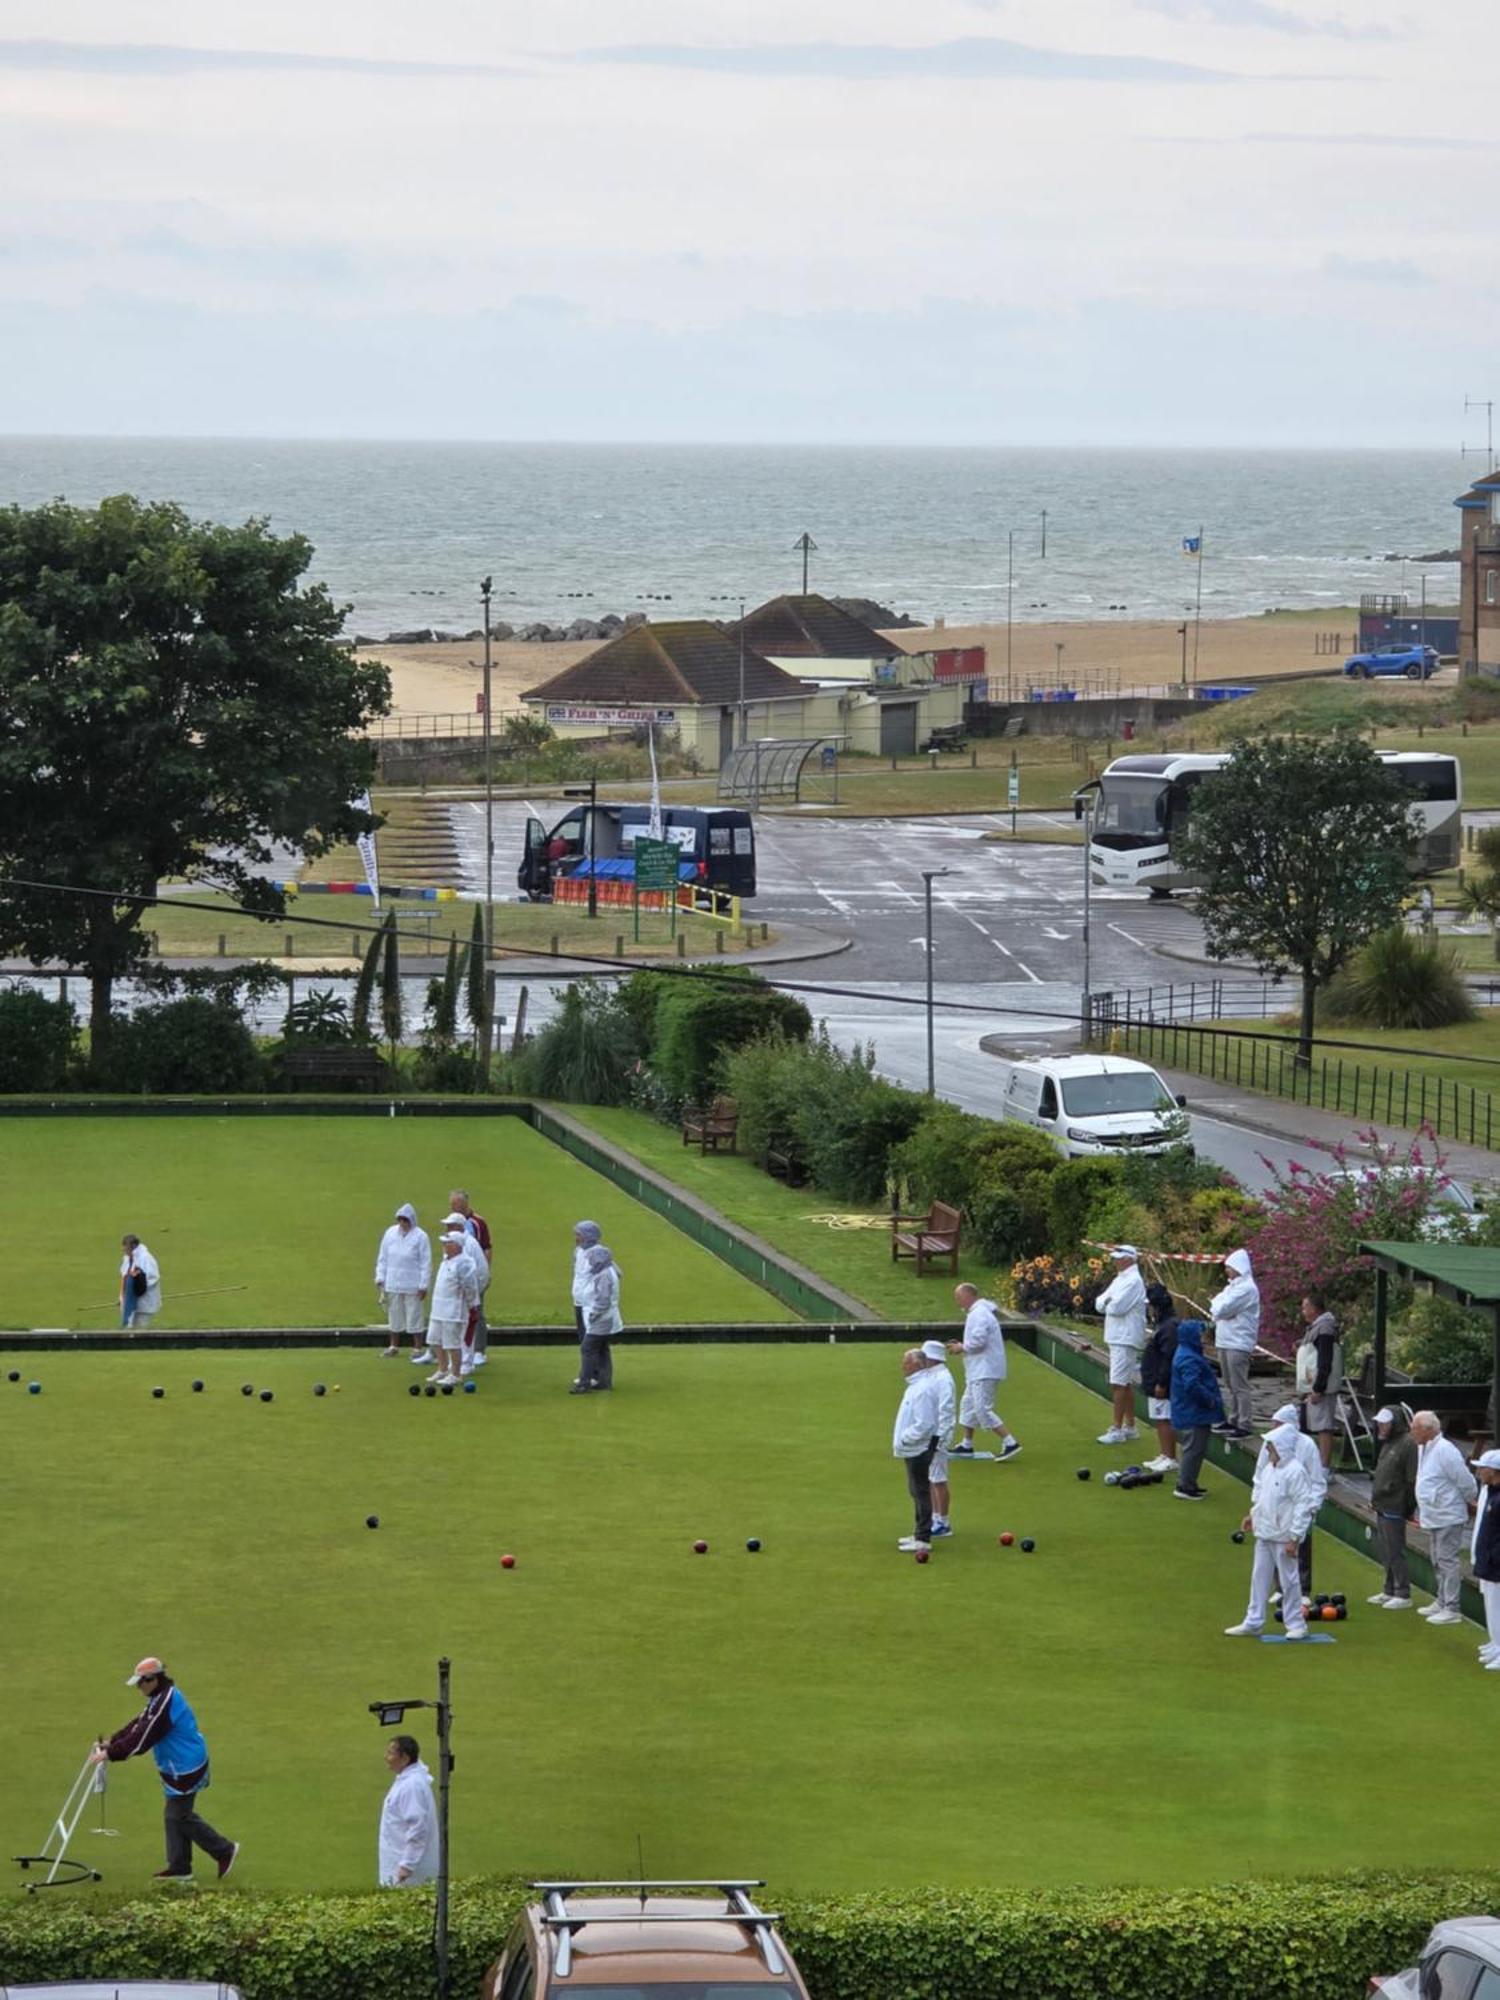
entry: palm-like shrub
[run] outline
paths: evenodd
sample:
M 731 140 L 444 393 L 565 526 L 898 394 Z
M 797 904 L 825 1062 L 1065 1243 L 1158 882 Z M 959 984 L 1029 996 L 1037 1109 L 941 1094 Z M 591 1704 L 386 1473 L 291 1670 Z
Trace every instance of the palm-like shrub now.
M 1451 946 L 1397 924 L 1372 936 L 1326 990 L 1319 1011 L 1325 1022 L 1355 1024 L 1387 1029 L 1438 1028 L 1474 1020 L 1477 1011 Z

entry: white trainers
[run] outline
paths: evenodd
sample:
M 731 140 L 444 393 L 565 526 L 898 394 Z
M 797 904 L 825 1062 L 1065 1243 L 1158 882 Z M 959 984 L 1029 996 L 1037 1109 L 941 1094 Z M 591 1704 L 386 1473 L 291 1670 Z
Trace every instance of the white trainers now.
M 400 1352 L 399 1346 L 394 1344 L 388 1346 L 382 1353 L 382 1358 L 394 1358 L 398 1356 Z
M 1428 1619 L 1429 1625 L 1456 1625 L 1463 1622 L 1459 1613 L 1451 1610 L 1440 1609 L 1432 1612 Z
M 1400 1597 L 1390 1596 L 1383 1600 L 1382 1608 L 1388 1611 L 1404 1611 L 1412 1608 L 1412 1600 L 1408 1597 Z
M 1489 1671 L 1500 1671 L 1500 1656 L 1499 1656 L 1484 1663 L 1484 1670 Z
M 1126 1442 L 1135 1441 L 1138 1436 L 1138 1431 L 1136 1425 L 1132 1424 L 1122 1428 L 1120 1432 L 1120 1440 Z
M 1304 1624 L 1298 1627 L 1286 1629 L 1285 1637 L 1288 1642 L 1306 1641 L 1309 1637 L 1308 1627 Z
M 1171 1457 L 1161 1453 L 1156 1458 L 1146 1461 L 1145 1470 L 1164 1473 L 1179 1470 L 1178 1461 Z
M 1366 1601 L 1370 1606 L 1383 1607 L 1392 1600 L 1388 1599 L 1384 1591 L 1371 1594 Z
M 929 1543 L 912 1537 L 907 1537 L 898 1542 L 898 1551 L 906 1553 L 915 1553 L 929 1550 Z
M 1500 1656 L 1500 1647 L 1488 1642 L 1477 1647 L 1478 1656 L 1482 1660 L 1486 1660 Z
M 488 1359 L 487 1352 L 480 1351 L 473 1354 L 471 1358 L 471 1364 L 473 1368 L 481 1368 L 487 1365 Z
M 1117 1427 L 1112 1426 L 1103 1433 L 1098 1435 L 1097 1442 L 1103 1445 L 1114 1445 L 1125 1441 L 1127 1434 Z
M 1258 1624 L 1253 1624 L 1248 1621 L 1243 1621 L 1238 1624 L 1225 1629 L 1225 1636 L 1236 1637 L 1260 1637 L 1263 1627 Z
M 429 1365 L 437 1358 L 429 1348 L 425 1347 L 412 1355 L 411 1360 L 412 1365 Z

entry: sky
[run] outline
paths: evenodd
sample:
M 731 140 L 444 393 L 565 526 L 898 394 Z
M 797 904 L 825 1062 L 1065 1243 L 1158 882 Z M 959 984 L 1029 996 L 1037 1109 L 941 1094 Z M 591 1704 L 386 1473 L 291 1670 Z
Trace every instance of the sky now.
M 0 433 L 978 444 L 1427 446 L 1483 441 L 1484 414 L 1463 401 L 1500 394 L 1492 15 L 1470 0 L 758 0 L 554 0 L 496 8 L 471 0 L 256 0 L 9 0 L 0 16 Z

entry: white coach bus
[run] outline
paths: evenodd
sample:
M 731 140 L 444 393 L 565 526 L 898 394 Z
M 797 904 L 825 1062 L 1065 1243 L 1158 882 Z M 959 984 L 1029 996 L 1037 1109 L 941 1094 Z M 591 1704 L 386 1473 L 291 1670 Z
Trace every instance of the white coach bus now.
M 1092 882 L 1107 888 L 1143 889 L 1156 898 L 1197 884 L 1181 865 L 1180 850 L 1196 786 L 1226 764 L 1231 752 L 1194 754 L 1127 755 L 1113 761 L 1095 782 L 1075 795 L 1076 809 L 1082 817 L 1086 793 L 1096 794 L 1090 837 L 1089 865 Z M 1457 757 L 1404 750 L 1380 753 L 1380 759 L 1410 789 L 1423 832 L 1412 856 L 1412 873 L 1429 874 L 1458 864 L 1461 850 L 1461 772 Z

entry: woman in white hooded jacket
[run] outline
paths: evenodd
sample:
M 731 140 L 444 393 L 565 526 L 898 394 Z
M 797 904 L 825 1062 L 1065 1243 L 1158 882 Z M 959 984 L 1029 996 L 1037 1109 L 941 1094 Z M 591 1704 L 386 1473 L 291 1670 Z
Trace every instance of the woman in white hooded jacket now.
M 1298 1454 L 1298 1433 L 1291 1425 L 1281 1425 L 1267 1437 L 1263 1461 L 1254 1475 L 1250 1511 L 1242 1521 L 1242 1531 L 1253 1533 L 1255 1542 L 1248 1606 L 1242 1623 L 1225 1629 L 1228 1637 L 1258 1636 L 1263 1630 L 1273 1576 L 1280 1581 L 1287 1639 L 1305 1639 L 1308 1633 L 1302 1608 L 1297 1551 L 1310 1526 L 1318 1499 Z
M 1239 1248 L 1227 1254 L 1224 1267 L 1229 1281 L 1209 1302 L 1214 1326 L 1213 1337 L 1222 1372 L 1226 1419 L 1221 1434 L 1244 1438 L 1251 1434 L 1252 1414 L 1249 1365 L 1258 1341 L 1261 1299 L 1253 1278 L 1250 1256 Z

